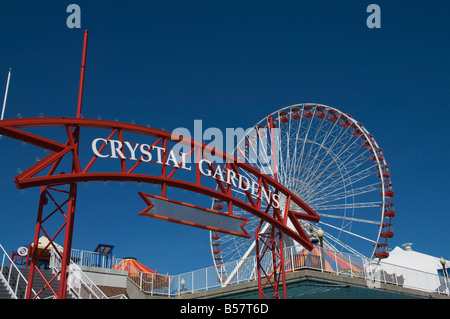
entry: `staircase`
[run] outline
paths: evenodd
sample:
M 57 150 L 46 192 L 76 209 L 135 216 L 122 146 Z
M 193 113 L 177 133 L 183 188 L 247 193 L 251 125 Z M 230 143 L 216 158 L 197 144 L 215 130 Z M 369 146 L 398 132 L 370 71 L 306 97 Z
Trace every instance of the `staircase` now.
M 26 295 L 27 281 L 29 277 L 29 269 L 25 268 L 17 268 L 0 243 L 0 299 L 24 299 Z M 67 267 L 68 275 L 66 299 L 128 299 L 124 294 L 111 297 L 106 296 L 104 292 L 75 264 L 71 261 L 70 267 Z M 38 294 L 37 298 L 41 299 L 54 298 L 59 293 L 59 277 L 54 278 L 50 285 L 51 289 L 46 285 L 46 281 L 49 282 L 54 276 L 52 269 L 57 272 L 61 267 L 61 262 L 60 258 L 62 252 L 58 254 L 53 249 L 51 252 L 50 265 L 51 269 L 40 270 L 45 281 L 37 271 L 35 271 L 33 281 L 31 299 Z
M 18 276 L 18 272 L 15 268 L 3 267 L 3 276 L 6 278 L 11 275 L 10 283 L 11 287 L 15 287 L 17 280 Z M 46 284 L 44 280 L 39 274 L 35 272 L 34 277 L 32 288 L 37 294 Z M 5 283 L 0 278 L 0 299 L 13 299 L 13 297 L 7 288 Z M 24 299 L 26 290 L 26 284 L 23 280 L 19 280 L 18 288 L 16 293 L 18 299 Z M 42 299 L 52 298 L 55 296 L 50 289 L 47 287 L 39 294 L 39 298 Z M 50 268 L 45 270 L 40 270 L 43 275 L 47 281 L 50 281 L 54 276 Z M 57 295 L 59 286 L 59 279 L 57 278 L 52 281 L 50 286 Z M 29 276 L 29 268 L 19 268 L 20 271 L 27 280 Z M 73 295 L 68 291 L 66 295 L 66 299 L 75 299 Z M 11 274 L 8 273 L 11 271 Z
M 0 299 L 13 299 L 13 297 L 12 295 L 7 288 L 6 283 L 0 277 Z

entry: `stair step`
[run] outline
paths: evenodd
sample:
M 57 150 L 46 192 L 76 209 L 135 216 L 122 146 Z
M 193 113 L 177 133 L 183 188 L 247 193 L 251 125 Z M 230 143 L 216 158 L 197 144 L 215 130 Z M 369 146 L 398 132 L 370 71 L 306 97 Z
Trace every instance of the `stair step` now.
M 33 281 L 33 289 L 36 293 L 45 287 L 46 283 L 39 273 L 35 271 Z M 19 299 L 23 299 L 25 297 L 26 285 L 24 281 L 20 280 L 18 289 L 17 294 Z M 39 294 L 39 298 L 43 299 L 47 298 L 51 298 L 54 296 L 51 290 L 47 287 Z M 46 281 L 50 281 L 54 276 L 53 272 L 48 269 L 40 270 Z M 58 294 L 59 286 L 59 278 L 55 278 L 50 285 L 53 290 Z M 11 277 L 10 283 L 13 287 L 15 284 L 15 278 L 17 278 L 17 270 L 14 268 L 12 268 L 10 277 Z M 29 277 L 29 268 L 19 268 L 20 271 L 27 281 Z M 5 267 L 3 270 L 3 275 L 7 278 L 9 272 L 9 268 Z M 73 299 L 72 295 L 68 292 L 66 295 L 66 299 Z M 0 294 L 0 299 L 3 298 L 3 294 Z M 10 298 L 4 298 L 5 299 L 9 299 L 13 297 L 11 295 Z M 5 287 L 6 292 L 8 292 L 7 288 Z
M 0 299 L 13 299 L 13 298 L 6 286 L 6 285 L 1 279 L 0 282 Z

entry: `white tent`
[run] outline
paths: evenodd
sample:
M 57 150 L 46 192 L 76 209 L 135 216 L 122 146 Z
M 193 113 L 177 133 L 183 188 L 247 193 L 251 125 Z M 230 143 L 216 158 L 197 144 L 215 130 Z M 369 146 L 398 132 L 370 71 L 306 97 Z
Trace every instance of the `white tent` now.
M 389 257 L 381 261 L 381 268 L 388 274 L 394 275 L 398 277 L 400 276 L 403 282 L 403 286 L 430 291 L 435 291 L 440 290 L 441 292 L 448 288 L 449 283 L 444 281 L 444 278 L 438 276 L 438 271 L 443 269 L 441 262 L 441 258 L 435 257 L 419 252 L 413 251 L 411 247 L 412 244 L 404 244 L 405 249 L 396 246 L 389 254 Z M 450 262 L 447 261 L 445 265 L 448 269 L 450 266 Z

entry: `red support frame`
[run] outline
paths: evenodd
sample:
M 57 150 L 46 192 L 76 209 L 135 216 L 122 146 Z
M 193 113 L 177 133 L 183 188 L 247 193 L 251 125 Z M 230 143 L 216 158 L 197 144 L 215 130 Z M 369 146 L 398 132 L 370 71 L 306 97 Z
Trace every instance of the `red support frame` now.
M 50 237 L 43 226 L 43 222 L 53 215 L 54 211 L 44 219 L 43 216 L 44 207 L 47 203 L 51 188 L 45 186 L 41 186 L 38 214 L 34 239 L 34 247 L 32 255 L 26 295 L 26 299 L 30 299 L 33 285 L 35 272 L 37 272 L 45 282 L 45 286 L 32 298 L 37 298 L 41 292 L 47 288 L 51 291 L 54 297 L 58 299 L 65 299 L 67 291 L 67 279 L 68 275 L 67 270 L 70 265 L 70 261 L 77 194 L 77 182 L 71 182 L 69 191 L 57 190 L 55 191 L 65 192 L 68 198 L 63 204 L 59 205 L 53 200 L 57 207 L 64 217 L 64 222 L 57 232 L 55 236 Z M 57 254 L 59 252 L 54 243 L 54 238 L 64 229 L 64 247 L 61 258 L 61 264 L 60 271 L 54 275 L 50 281 L 47 281 L 39 269 L 39 263 L 38 244 L 41 231 L 50 239 L 49 244 L 53 245 Z M 72 127 L 66 126 L 68 138 L 67 146 L 60 152 L 51 154 L 53 155 L 46 158 L 46 163 L 53 163 L 51 173 L 53 173 L 63 156 L 70 151 L 73 157 L 72 164 L 72 174 L 81 172 L 78 155 L 79 151 L 79 135 L 80 131 L 79 127 L 75 127 L 72 132 Z M 81 118 L 86 61 L 88 34 L 87 29 L 84 34 L 78 100 L 76 117 Z M 58 277 L 60 278 L 58 293 L 54 290 L 50 283 Z M 65 215 L 61 207 L 67 203 Z M 36 142 L 40 143 L 41 138 L 37 138 Z M 34 173 L 31 170 L 30 174 Z
M 67 227 L 69 225 L 67 221 L 68 214 L 65 208 L 70 201 L 70 197 L 62 202 L 55 195 L 63 194 L 63 196 L 71 196 L 69 192 L 56 188 L 41 186 L 39 205 L 33 245 L 30 250 L 31 256 L 29 263 L 30 269 L 27 288 L 26 299 L 36 299 L 44 290 L 49 289 L 55 298 L 63 300 L 66 296 L 66 289 L 65 272 L 63 267 L 48 281 L 39 269 L 39 261 L 44 253 L 53 248 L 56 253 L 60 254 L 60 258 L 63 258 L 54 240 L 60 234 L 65 230 L 66 238 L 68 233 Z M 55 220 L 54 216 L 61 214 L 64 221 L 60 227 L 52 235 L 46 225 L 50 223 L 50 219 Z M 32 297 L 32 284 L 36 273 L 45 281 L 45 286 Z M 42 232 L 49 240 L 48 244 L 39 250 L 39 239 Z M 60 276 L 60 284 L 58 290 L 51 286 L 51 283 Z M 51 201 L 56 207 L 52 210 L 47 209 L 47 214 L 45 211 Z
M 273 223 L 266 231 L 260 231 L 264 221 L 262 219 L 255 232 L 255 246 L 257 267 L 258 283 L 258 290 L 259 298 L 276 299 L 287 298 L 287 293 L 285 275 L 284 248 L 283 241 L 283 228 L 275 228 Z M 281 216 L 281 209 L 273 209 L 273 213 L 272 217 L 285 227 L 284 228 L 288 228 L 287 223 L 289 217 L 291 196 L 287 195 L 284 210 L 284 216 Z M 270 130 L 273 171 L 274 179 L 277 180 L 277 165 L 274 132 L 273 128 L 275 127 L 272 116 L 270 116 L 268 126 Z M 297 230 L 302 229 L 297 220 L 293 217 L 292 222 Z M 267 266 L 265 258 L 268 254 L 271 258 L 271 262 Z M 271 297 L 264 290 L 269 287 L 273 293 Z M 282 297 L 279 291 L 281 287 L 283 293 Z M 311 249 L 309 245 L 305 245 L 306 249 Z M 267 183 L 263 185 L 267 189 Z
M 317 222 L 320 218 L 309 206 L 273 178 L 264 174 L 249 164 L 238 161 L 234 156 L 211 148 L 203 143 L 173 135 L 167 132 L 137 125 L 110 121 L 76 118 L 29 118 L 25 119 L 3 120 L 0 124 L 0 134 L 27 142 L 53 151 L 51 154 L 20 174 L 15 179 L 16 185 L 19 189 L 39 186 L 44 187 L 42 192 L 47 191 L 49 187 L 55 188 L 64 185 L 71 185 L 66 218 L 66 227 L 65 247 L 70 247 L 75 212 L 76 196 L 76 183 L 80 182 L 101 181 L 128 181 L 157 184 L 161 186 L 161 197 L 168 197 L 167 186 L 183 189 L 205 195 L 228 203 L 228 213 L 232 215 L 232 207 L 236 206 L 253 214 L 273 226 L 277 230 L 289 236 L 308 249 L 312 249 L 312 245 L 297 219 L 301 219 Z M 136 160 L 130 168 L 124 159 L 116 159 L 119 164 L 116 171 L 93 172 L 92 168 L 99 159 L 95 155 L 83 166 L 78 156 L 79 146 L 78 133 L 82 127 L 102 129 L 110 131 L 105 139 L 108 143 L 117 135 L 119 140 L 124 141 L 124 133 L 137 134 L 153 138 L 154 142 L 149 144 L 167 149 L 168 143 L 184 143 L 191 148 L 186 154 L 192 154 L 197 160 L 192 165 L 192 172 L 195 176 L 193 181 L 189 181 L 179 178 L 177 173 L 181 168 L 162 165 L 159 175 L 151 175 L 139 173 L 138 168 L 143 164 L 142 160 Z M 234 197 L 228 184 L 216 179 L 217 188 L 203 185 L 207 178 L 200 173 L 200 158 L 208 159 L 213 154 L 225 159 L 226 165 L 223 169 L 229 169 L 238 174 L 244 173 L 253 175 L 258 182 L 259 196 L 263 187 L 267 192 L 270 188 L 302 208 L 304 212 L 291 211 L 288 204 L 285 208 L 285 213 L 282 218 L 279 210 L 270 205 L 266 206 L 272 213 L 261 209 L 261 195 L 255 200 L 249 190 L 245 191 L 247 201 Z M 67 134 L 67 140 L 65 144 L 24 131 L 24 129 L 35 127 L 64 127 Z M 72 169 L 70 173 L 56 173 L 62 158 L 72 155 Z M 69 250 L 65 250 L 68 254 L 63 256 L 63 263 L 69 264 Z M 219 165 L 208 162 L 207 167 L 212 170 Z M 102 144 L 98 149 L 100 153 L 106 149 L 106 144 Z M 287 227 L 287 219 L 293 223 L 294 229 Z M 43 210 L 44 204 L 40 201 L 39 210 Z M 59 296 L 64 297 L 64 291 L 60 289 Z M 282 241 L 279 246 L 278 250 L 282 252 Z M 162 159 L 166 159 L 165 151 Z
M 64 249 L 61 256 L 62 262 L 61 271 L 46 283 L 45 289 L 50 289 L 56 299 L 65 299 L 67 290 L 67 269 L 69 265 L 73 234 L 78 182 L 105 181 L 128 181 L 158 184 L 161 188 L 161 198 L 169 199 L 168 188 L 172 187 L 199 193 L 224 202 L 228 205 L 227 213 L 233 218 L 233 206 L 238 207 L 262 219 L 260 225 L 264 222 L 271 224 L 269 231 L 260 233 L 260 227 L 255 235 L 259 263 L 268 251 L 272 252 L 273 270 L 269 273 L 259 264 L 258 269 L 260 296 L 268 296 L 262 290 L 269 285 L 274 289 L 274 297 L 279 298 L 280 281 L 286 298 L 282 234 L 286 234 L 310 251 L 313 247 L 298 220 L 301 219 L 318 222 L 320 218 L 308 205 L 277 181 L 276 166 L 274 168 L 274 178 L 267 176 L 251 165 L 238 160 L 235 156 L 228 154 L 197 141 L 172 134 L 168 132 L 126 123 L 81 118 L 81 110 L 83 93 L 88 31 L 85 31 L 84 38 L 79 91 L 76 118 L 33 118 L 4 120 L 0 121 L 0 134 L 44 148 L 52 152 L 46 157 L 15 177 L 15 184 L 20 189 L 39 186 L 41 190 L 33 247 L 37 248 L 41 232 L 50 239 L 49 246 L 56 248 L 55 238 L 64 231 Z M 127 169 L 127 161 L 120 157 L 118 170 L 97 172 L 91 170 L 97 159 L 97 155 L 93 156 L 86 165 L 82 165 L 79 155 L 80 145 L 79 133 L 81 128 L 92 128 L 110 130 L 105 142 L 98 150 L 99 154 L 104 151 L 108 143 L 116 134 L 123 147 L 125 133 L 136 134 L 156 139 L 151 146 L 167 150 L 162 152 L 162 160 L 166 164 L 168 143 L 181 143 L 191 148 L 186 154 L 193 155 L 196 160 L 192 167 L 193 181 L 184 180 L 176 173 L 180 167 L 169 167 L 163 163 L 159 175 L 139 174 L 136 169 L 144 162 L 140 159 Z M 245 191 L 247 201 L 233 196 L 231 185 L 216 178 L 216 187 L 204 185 L 204 181 L 209 178 L 201 175 L 200 160 L 218 157 L 225 161 L 226 166 L 222 168 L 232 171 L 238 175 L 244 172 L 253 176 L 258 185 L 258 197 L 256 201 L 249 190 Z M 63 127 L 67 135 L 67 143 L 63 143 L 25 131 L 25 129 L 37 127 Z M 267 203 L 267 208 L 263 211 L 261 193 L 262 189 L 274 191 L 277 195 L 284 196 L 287 200 L 283 217 L 279 208 L 274 207 L 273 203 Z M 42 275 L 38 267 L 39 253 L 35 248 L 31 255 L 29 281 L 26 298 L 36 298 L 42 291 L 35 296 L 31 296 L 32 285 L 35 273 Z M 63 216 L 64 221 L 52 237 L 45 225 L 47 221 L 58 212 Z M 71 154 L 72 165 L 69 173 L 56 173 L 63 159 Z M 276 165 L 274 148 L 273 121 L 270 117 L 273 163 Z M 61 282 L 57 293 L 50 285 L 58 275 Z M 303 212 L 290 211 L 290 201 L 302 208 Z M 49 212 L 48 199 L 57 207 Z M 53 193 L 66 196 L 62 201 L 57 200 Z M 212 170 L 219 165 L 207 162 L 208 168 Z M 288 219 L 294 226 L 294 230 L 287 226 Z M 262 285 L 262 277 L 267 279 Z M 68 191 L 62 188 L 69 185 Z
M 173 135 L 168 132 L 132 124 L 109 121 L 78 118 L 30 118 L 26 119 L 3 120 L 0 124 L 0 134 L 18 139 L 53 151 L 51 154 L 20 174 L 15 179 L 16 186 L 21 189 L 32 187 L 58 187 L 64 185 L 75 185 L 79 182 L 104 181 L 127 181 L 156 184 L 161 185 L 161 197 L 168 198 L 167 187 L 173 187 L 199 193 L 224 202 L 228 204 L 228 213 L 232 215 L 232 207 L 236 206 L 254 215 L 273 226 L 275 230 L 288 235 L 307 249 L 312 249 L 312 245 L 297 219 L 302 219 L 314 222 L 319 221 L 319 216 L 297 196 L 280 184 L 273 178 L 264 174 L 254 167 L 246 163 L 238 161 L 234 156 L 211 148 L 203 143 Z M 180 168 L 163 165 L 158 175 L 143 174 L 138 172 L 139 167 L 145 163 L 141 160 L 136 160 L 132 165 L 121 159 L 108 159 L 117 161 L 116 171 L 92 171 L 98 159 L 95 154 L 84 166 L 80 161 L 78 154 L 79 142 L 74 136 L 82 128 L 94 128 L 108 131 L 105 139 L 107 143 L 116 136 L 124 142 L 124 134 L 136 134 L 155 139 L 148 145 L 167 148 L 168 144 L 181 142 L 190 147 L 187 153 L 193 155 L 197 159 L 196 163 L 192 163 L 191 171 L 194 175 L 192 181 L 184 180 L 179 175 Z M 244 173 L 253 175 L 259 190 L 258 199 L 254 198 L 249 190 L 245 191 L 247 201 L 234 197 L 228 184 L 216 179 L 217 189 L 203 183 L 210 178 L 200 174 L 200 159 L 207 159 L 212 156 L 219 156 L 225 160 L 226 164 L 222 169 L 230 169 L 238 175 Z M 291 211 L 289 205 L 285 205 L 285 213 L 282 217 L 279 210 L 268 204 L 267 209 L 263 210 L 261 204 L 261 191 L 263 187 L 267 191 L 272 189 L 300 207 L 304 212 Z M 68 134 L 66 145 L 25 131 L 24 129 L 35 127 L 63 127 Z M 57 173 L 60 163 L 64 157 L 72 155 L 72 169 L 70 173 Z M 69 204 L 68 216 L 73 218 L 67 220 L 69 236 L 72 232 L 75 201 L 71 200 Z M 219 165 L 205 162 L 206 167 L 212 170 Z M 69 198 L 76 198 L 76 188 L 72 187 Z M 98 146 L 98 152 L 106 151 L 106 143 Z M 287 226 L 288 219 L 294 226 L 294 230 Z M 280 246 L 277 250 L 282 251 L 282 242 L 278 241 Z M 69 237 L 65 245 L 71 243 Z M 68 255 L 64 260 L 68 263 Z
M 258 273 L 258 289 L 259 299 L 268 298 L 279 299 L 281 298 L 279 290 L 281 285 L 283 293 L 283 298 L 286 299 L 287 295 L 284 266 L 283 243 L 282 232 L 271 226 L 269 230 L 265 232 L 259 232 L 263 222 L 260 222 L 255 233 L 256 249 L 256 258 Z M 271 263 L 267 269 L 264 264 L 264 257 L 269 253 L 271 257 Z M 271 290 L 273 293 L 272 297 L 265 291 L 266 287 L 272 288 Z

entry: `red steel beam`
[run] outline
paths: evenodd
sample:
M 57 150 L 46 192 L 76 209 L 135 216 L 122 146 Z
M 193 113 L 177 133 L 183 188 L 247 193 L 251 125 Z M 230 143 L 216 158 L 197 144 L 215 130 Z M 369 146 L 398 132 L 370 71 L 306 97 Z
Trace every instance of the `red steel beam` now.
M 282 193 L 286 195 L 292 194 L 290 191 L 271 177 L 262 173 L 254 167 L 246 163 L 238 161 L 235 157 L 220 150 L 214 149 L 210 146 L 194 140 L 185 138 L 181 139 L 181 137 L 165 131 L 132 124 L 101 120 L 77 118 L 25 118 L 17 119 L 4 120 L 0 122 L 0 132 L 3 127 L 23 128 L 44 127 L 63 127 L 67 126 L 117 130 L 137 134 L 150 136 L 163 139 L 165 138 L 169 141 L 183 143 L 199 149 L 198 154 L 201 150 L 205 150 L 211 153 L 214 151 L 216 156 L 220 157 L 229 162 L 233 163 L 233 167 L 242 169 L 255 176 L 262 176 L 267 184 L 277 189 Z M 290 199 L 303 209 L 307 213 L 295 212 L 296 217 L 316 222 L 319 220 L 319 216 L 305 203 L 299 198 L 294 196 Z M 30 134 L 21 130 L 15 130 L 16 133 L 14 138 L 27 141 L 27 136 Z M 50 142 L 44 145 L 59 146 L 58 150 L 68 147 L 66 145 L 43 138 L 41 139 Z M 25 184 L 17 186 L 21 188 L 25 188 Z M 117 176 L 112 176 L 113 180 L 117 180 Z M 33 135 L 33 140 L 36 140 L 37 136 Z
M 168 141 L 184 143 L 198 150 L 196 155 L 199 156 L 201 151 L 214 152 L 215 156 L 220 156 L 232 163 L 231 168 L 235 170 L 244 170 L 253 175 L 259 180 L 261 187 L 273 186 L 280 194 L 286 195 L 293 202 L 303 209 L 307 213 L 289 211 L 288 217 L 292 221 L 306 248 L 312 248 L 306 235 L 302 234 L 302 228 L 296 219 L 299 218 L 315 222 L 319 221 L 319 216 L 307 205 L 303 201 L 274 179 L 262 173 L 254 167 L 246 163 L 238 162 L 234 156 L 212 148 L 200 142 L 175 136 L 168 132 L 132 124 L 101 120 L 70 118 L 30 118 L 24 119 L 5 120 L 0 123 L 0 127 L 16 127 L 16 137 L 26 140 L 28 134 L 21 135 L 19 128 L 46 127 L 74 127 L 79 128 L 86 127 L 91 128 L 108 129 L 114 132 L 129 132 L 137 134 L 151 136 L 160 141 Z M 61 185 L 81 182 L 98 181 L 129 181 L 151 183 L 161 185 L 163 191 L 168 186 L 194 191 L 229 202 L 248 211 L 269 222 L 276 224 L 277 228 L 281 229 L 294 238 L 300 240 L 299 236 L 289 229 L 283 221 L 279 221 L 258 209 L 258 202 L 245 203 L 227 195 L 228 191 L 224 188 L 218 191 L 202 186 L 198 166 L 196 164 L 197 183 L 191 183 L 175 179 L 170 173 L 170 179 L 163 169 L 160 176 L 156 176 L 130 173 L 122 169 L 119 173 L 115 172 L 90 173 L 88 168 L 77 170 L 69 174 L 52 175 L 31 177 L 31 173 L 26 175 L 18 176 L 16 183 L 19 188 L 42 186 Z M 51 161 L 50 160 L 42 162 L 34 165 L 39 168 L 50 165 Z M 74 149 L 70 146 L 60 144 L 67 153 L 67 148 Z M 40 169 L 36 169 L 31 172 L 36 173 Z M 39 138 L 32 136 L 34 141 Z M 55 145 L 56 142 L 45 144 Z M 92 165 L 92 159 L 88 166 Z

